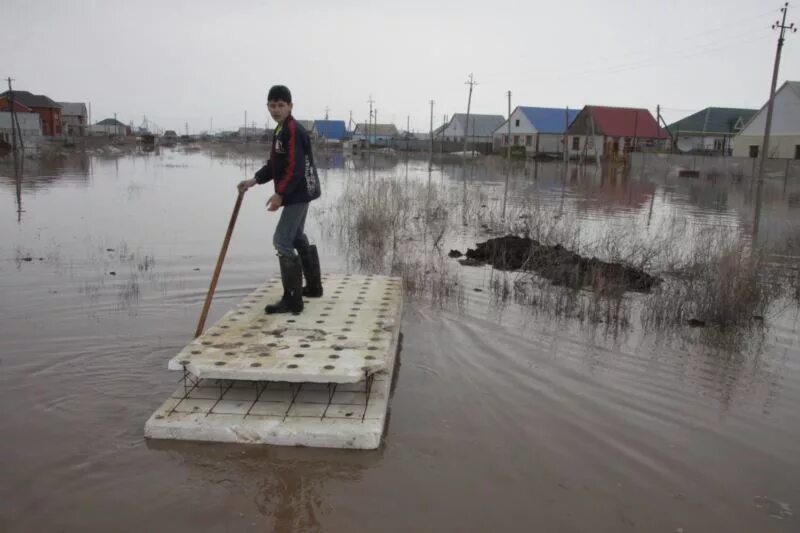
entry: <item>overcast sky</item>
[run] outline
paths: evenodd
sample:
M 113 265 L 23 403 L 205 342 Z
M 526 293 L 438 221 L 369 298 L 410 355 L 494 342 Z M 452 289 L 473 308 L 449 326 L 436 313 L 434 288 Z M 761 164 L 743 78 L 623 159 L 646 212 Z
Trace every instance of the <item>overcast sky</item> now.
M 330 118 L 366 120 L 372 95 L 380 122 L 391 121 L 403 129 L 409 114 L 412 130 L 429 130 L 429 100 L 435 100 L 435 124 L 441 123 L 443 116 L 467 110 L 467 76 L 473 71 L 476 81 L 472 108 L 475 113 L 507 114 L 506 91 L 512 90 L 512 105 L 579 107 L 589 104 L 654 108 L 661 104 L 669 121 L 708 106 L 760 107 L 767 98 L 777 35 L 770 27 L 779 16 L 780 0 L 617 0 L 525 1 L 311 0 L 300 1 L 212 0 L 126 1 L 2 0 L 0 76 L 15 78 L 15 88 L 46 95 L 58 101 L 91 102 L 93 122 L 111 116 L 140 125 L 144 114 L 163 128 L 196 132 L 208 129 L 212 116 L 214 129 L 239 127 L 247 116 L 263 127 L 266 120 L 266 91 L 271 84 L 287 84 L 293 92 L 296 118 L 323 118 L 328 106 Z M 800 33 L 787 37 L 779 80 L 800 80 Z M 790 6 L 789 21 L 800 22 L 800 10 Z

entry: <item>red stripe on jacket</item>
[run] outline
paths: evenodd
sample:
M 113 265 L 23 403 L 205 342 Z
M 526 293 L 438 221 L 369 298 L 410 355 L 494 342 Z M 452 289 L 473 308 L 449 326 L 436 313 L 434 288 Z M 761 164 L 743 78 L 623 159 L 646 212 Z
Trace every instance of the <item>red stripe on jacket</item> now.
M 289 135 L 288 163 L 287 167 L 286 174 L 283 180 L 281 180 L 278 186 L 278 194 L 283 194 L 289 182 L 293 177 L 295 166 L 296 136 L 296 123 L 293 119 L 288 121 Z

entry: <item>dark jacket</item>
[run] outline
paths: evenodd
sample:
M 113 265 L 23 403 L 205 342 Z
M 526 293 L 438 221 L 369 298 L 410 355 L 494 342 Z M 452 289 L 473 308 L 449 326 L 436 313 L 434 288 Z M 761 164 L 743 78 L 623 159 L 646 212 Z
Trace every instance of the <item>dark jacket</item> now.
M 322 195 L 317 172 L 314 163 L 310 138 L 305 129 L 290 115 L 273 138 L 269 160 L 266 165 L 256 172 L 254 176 L 258 184 L 264 184 L 271 180 L 274 182 L 275 192 L 283 197 L 282 204 L 287 205 L 310 202 Z

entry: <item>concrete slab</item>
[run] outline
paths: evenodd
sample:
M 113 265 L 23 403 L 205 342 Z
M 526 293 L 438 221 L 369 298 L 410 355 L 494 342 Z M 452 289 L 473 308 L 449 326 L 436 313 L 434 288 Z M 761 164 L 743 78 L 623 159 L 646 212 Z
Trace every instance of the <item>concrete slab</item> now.
M 355 383 L 364 380 L 365 376 L 386 369 L 392 346 L 398 336 L 402 312 L 402 294 L 400 278 L 366 275 L 330 275 L 324 277 L 325 296 L 321 298 L 306 298 L 305 310 L 299 314 L 265 315 L 264 305 L 277 301 L 283 292 L 280 280 L 271 280 L 255 290 L 202 335 L 187 346 L 167 364 L 170 370 L 186 370 L 198 378 L 211 379 L 296 382 Z
M 309 382 L 305 383 L 249 381 L 189 378 L 159 407 L 145 424 L 145 434 L 147 438 L 338 448 L 375 449 L 380 445 L 386 420 L 400 332 L 393 337 L 388 349 L 385 368 L 371 375 L 369 380 L 345 384 Z

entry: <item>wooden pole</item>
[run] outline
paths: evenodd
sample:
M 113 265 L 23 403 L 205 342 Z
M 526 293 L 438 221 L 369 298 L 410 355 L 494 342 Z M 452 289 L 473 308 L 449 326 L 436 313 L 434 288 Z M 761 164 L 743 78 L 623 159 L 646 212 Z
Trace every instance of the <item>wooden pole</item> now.
M 509 179 L 511 167 L 511 117 L 511 92 L 510 89 L 507 93 L 508 101 L 508 119 L 507 130 L 508 134 L 507 151 L 506 173 L 502 209 L 502 219 L 505 224 L 506 207 Z
M 231 216 L 227 230 L 209 288 L 197 327 L 195 334 L 195 338 L 199 337 L 203 332 L 204 326 L 210 307 L 225 257 L 227 250 L 244 196 L 244 191 L 239 191 L 233 211 Z
M 762 148 L 760 154 L 758 174 L 759 182 L 764 179 L 766 161 L 769 156 L 769 146 L 776 90 L 782 50 L 784 43 L 785 31 L 796 32 L 795 24 L 786 25 L 786 17 L 788 9 L 788 1 L 782 9 L 782 22 L 773 25 L 773 29 L 777 28 L 780 29 L 780 35 L 778 39 L 771 83 L 770 94 L 767 106 L 767 111 L 764 136 Z
M 569 127 L 569 109 L 567 106 L 565 109 L 565 128 L 563 136 L 563 151 L 564 149 L 563 157 L 565 165 L 565 177 L 566 175 L 566 167 L 568 163 L 568 149 L 569 151 L 568 143 L 568 139 L 567 130 Z
M 432 157 L 434 149 L 433 121 L 434 100 L 430 100 L 430 152 Z
M 473 75 L 471 72 L 468 79 L 465 84 L 469 85 L 469 90 L 467 111 L 466 116 L 464 130 L 464 138 L 463 147 L 464 157 L 466 157 L 466 153 L 468 144 L 469 136 L 469 122 L 471 107 L 471 99 L 474 86 L 478 84 L 478 83 L 474 81 Z

